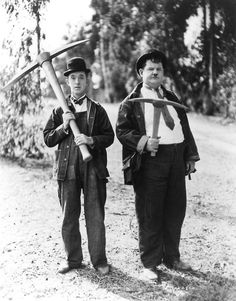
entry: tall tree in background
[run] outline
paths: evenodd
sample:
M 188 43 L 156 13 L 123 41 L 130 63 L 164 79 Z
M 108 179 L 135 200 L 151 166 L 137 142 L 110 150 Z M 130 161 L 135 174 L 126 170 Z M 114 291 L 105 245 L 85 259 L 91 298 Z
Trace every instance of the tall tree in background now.
M 127 79 L 127 75 L 129 75 L 132 70 L 131 62 L 134 50 L 135 52 L 137 48 L 137 44 L 141 39 L 143 29 L 142 25 L 144 14 L 139 19 L 138 7 L 140 3 L 136 6 L 136 1 L 116 1 L 110 0 L 108 1 L 104 0 L 100 1 L 96 0 L 92 0 L 91 5 L 95 9 L 96 13 L 93 19 L 96 28 L 98 28 L 100 35 L 97 46 L 99 50 L 100 60 L 103 73 L 105 90 L 106 90 L 106 97 L 108 101 L 117 101 L 124 97 L 126 93 L 126 89 L 125 87 Z M 148 3 L 153 2 L 149 0 Z
M 235 54 L 236 48 L 236 24 L 235 20 L 236 10 L 236 2 L 232 0 L 202 0 L 201 5 L 203 12 L 203 29 L 197 43 L 194 45 L 202 57 L 202 58 L 196 65 L 201 71 L 199 75 L 203 79 L 201 82 L 201 87 L 196 88 L 200 93 L 202 100 L 202 110 L 205 114 L 210 115 L 217 111 L 222 110 L 222 107 L 229 106 L 228 101 L 223 101 L 221 96 L 218 95 L 220 90 L 222 94 L 222 85 L 220 88 L 218 84 L 218 79 L 225 79 L 225 85 L 229 86 L 229 75 L 236 66 Z M 231 82 L 231 102 L 234 101 L 232 94 L 233 88 L 236 83 Z M 227 99 L 226 94 L 229 95 L 228 91 L 225 95 L 225 100 Z M 201 69 L 200 65 L 205 66 Z
M 6 102 L 1 104 L 2 117 L 0 121 L 0 127 L 2 132 L 8 133 L 0 138 L 0 155 L 13 157 L 19 155 L 29 157 L 41 157 L 42 153 L 40 150 L 37 135 L 40 126 L 34 123 L 27 126 L 24 119 L 25 115 L 37 114 L 42 108 L 41 100 L 40 77 L 39 67 L 36 73 L 31 73 L 26 77 L 22 79 L 20 83 L 16 84 L 6 96 Z M 9 24 L 12 24 L 12 31 L 3 43 L 3 47 L 9 51 L 9 56 L 13 59 L 10 66 L 6 66 L 5 70 L 1 70 L 1 81 L 5 83 L 17 72 L 18 68 L 22 68 L 32 61 L 31 56 L 32 52 L 36 56 L 40 51 L 40 44 L 41 40 L 44 36 L 41 32 L 40 22 L 41 18 L 41 11 L 49 0 L 36 0 L 32 1 L 22 0 L 17 0 L 13 1 L 5 0 L 1 5 L 5 8 L 9 18 Z M 27 28 L 27 19 L 33 20 L 34 26 L 31 28 Z M 37 49 L 32 49 L 34 37 L 36 40 Z M 25 24 L 23 26 L 20 20 L 24 20 Z
M 93 0 L 91 3 L 96 12 L 94 22 L 102 34 L 100 50 L 102 64 L 106 65 L 104 78 L 115 79 L 107 89 L 112 89 L 108 92 L 117 100 L 121 100 L 121 94 L 126 94 L 127 83 L 129 79 L 137 80 L 134 71 L 134 60 L 145 47 L 156 47 L 165 52 L 170 59 L 169 72 L 176 90 L 185 103 L 189 103 L 193 109 L 200 110 L 207 114 L 212 114 L 216 108 L 218 88 L 215 84 L 218 77 L 225 71 L 225 67 L 230 62 L 235 65 L 233 58 L 235 51 L 235 4 L 235 0 L 197 0 L 193 1 L 185 0 L 126 0 L 122 1 L 102 0 L 103 1 Z M 184 40 L 189 18 L 194 15 L 198 16 L 199 8 L 204 12 L 204 21 L 201 35 L 192 47 L 199 55 L 192 55 L 185 45 Z

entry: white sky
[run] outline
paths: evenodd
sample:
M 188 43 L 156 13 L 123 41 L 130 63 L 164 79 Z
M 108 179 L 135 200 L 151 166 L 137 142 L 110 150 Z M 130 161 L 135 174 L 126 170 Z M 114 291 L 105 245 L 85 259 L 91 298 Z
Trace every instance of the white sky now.
M 63 35 L 67 33 L 67 24 L 76 25 L 79 27 L 85 23 L 86 21 L 90 21 L 93 14 L 94 14 L 94 10 L 89 7 L 91 0 L 50 0 L 50 2 L 47 6 L 45 13 L 45 21 L 42 22 L 43 29 L 46 33 L 46 40 L 47 44 L 52 46 L 52 49 L 56 48 L 61 46 L 62 40 Z

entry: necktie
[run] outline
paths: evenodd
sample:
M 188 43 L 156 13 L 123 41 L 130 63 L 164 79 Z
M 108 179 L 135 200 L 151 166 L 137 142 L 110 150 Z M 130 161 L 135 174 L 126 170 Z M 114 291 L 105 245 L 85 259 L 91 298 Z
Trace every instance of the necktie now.
M 84 98 L 85 100 L 85 96 L 82 97 L 78 99 L 71 95 L 71 99 L 75 105 L 76 104 L 82 105 L 83 103 Z
M 168 109 L 166 105 L 161 109 L 161 110 L 166 126 L 170 128 L 172 130 L 174 129 L 175 125 L 174 120 L 170 114 Z M 157 90 L 157 94 L 159 98 L 163 99 L 163 98 L 160 92 L 158 91 L 160 90 Z

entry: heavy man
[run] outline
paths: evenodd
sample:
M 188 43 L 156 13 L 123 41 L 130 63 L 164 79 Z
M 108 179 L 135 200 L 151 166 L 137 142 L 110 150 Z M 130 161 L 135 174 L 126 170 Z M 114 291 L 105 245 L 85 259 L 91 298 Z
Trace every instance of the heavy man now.
M 120 106 L 116 128 L 116 134 L 123 147 L 123 156 L 125 183 L 134 186 L 136 212 L 139 228 L 139 245 L 141 260 L 144 268 L 141 272 L 142 277 L 149 280 L 158 279 L 159 275 L 157 267 L 163 262 L 168 268 L 184 270 L 190 269 L 189 264 L 183 262 L 180 258 L 179 246 L 181 231 L 186 209 L 186 198 L 185 175 L 195 171 L 195 162 L 199 160 L 197 148 L 184 109 L 176 107 L 181 103 L 176 95 L 163 86 L 164 76 L 167 60 L 163 53 L 155 49 L 151 49 L 138 58 L 135 69 L 142 80 L 121 104 Z M 175 102 L 176 106 L 162 106 L 159 118 L 155 119 L 154 106 L 149 100 L 159 100 Z M 133 98 L 144 98 L 141 102 L 132 101 Z M 158 136 L 154 134 L 154 129 L 159 127 Z

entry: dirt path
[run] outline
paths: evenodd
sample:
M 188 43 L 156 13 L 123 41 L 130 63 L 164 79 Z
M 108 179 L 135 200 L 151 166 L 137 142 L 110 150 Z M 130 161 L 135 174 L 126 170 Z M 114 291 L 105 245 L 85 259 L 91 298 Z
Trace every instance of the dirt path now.
M 198 171 L 187 184 L 188 190 L 188 208 L 182 234 L 181 247 L 182 258 L 192 265 L 195 271 L 191 273 L 172 272 L 162 267 L 162 284 L 144 283 L 137 278 L 140 265 L 134 211 L 133 192 L 131 187 L 122 184 L 120 145 L 117 140 L 109 150 L 109 167 L 111 178 L 108 187 L 108 197 L 106 206 L 107 254 L 113 270 L 109 276 L 101 277 L 95 273 L 89 262 L 83 215 L 81 217 L 81 225 L 85 263 L 88 263 L 85 269 L 71 272 L 63 276 L 56 273 L 59 264 L 64 257 L 60 233 L 61 213 L 57 199 L 56 183 L 51 179 L 51 168 L 42 165 L 34 166 L 27 164 L 23 167 L 10 162 L 0 160 L 0 199 L 1 203 L 0 220 L 0 253 L 0 300 L 142 300 L 207 300 L 230 301 L 236 300 L 236 182 L 236 125 L 223 126 L 215 122 L 215 118 L 209 119 L 196 115 L 189 115 L 190 121 L 199 149 L 201 160 L 197 166 Z M 107 110 L 113 122 L 116 118 L 118 105 L 106 105 Z

